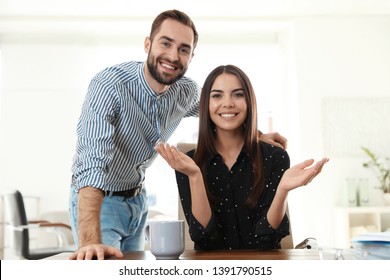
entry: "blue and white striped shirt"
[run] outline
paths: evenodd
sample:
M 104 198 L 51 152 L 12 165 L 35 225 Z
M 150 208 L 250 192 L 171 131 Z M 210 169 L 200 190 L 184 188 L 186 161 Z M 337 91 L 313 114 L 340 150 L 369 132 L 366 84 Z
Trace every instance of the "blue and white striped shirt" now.
M 183 117 L 194 116 L 198 115 L 200 88 L 193 80 L 184 77 L 170 86 L 164 94 L 156 95 L 147 83 L 143 72 L 144 62 L 126 62 L 106 69 L 96 75 L 91 82 L 82 109 L 77 128 L 77 148 L 72 168 L 72 184 L 79 189 L 86 186 L 90 186 L 107 191 L 122 191 L 137 187 L 144 182 L 145 169 L 150 166 L 157 155 L 154 146 L 158 140 L 166 142 L 180 123 Z

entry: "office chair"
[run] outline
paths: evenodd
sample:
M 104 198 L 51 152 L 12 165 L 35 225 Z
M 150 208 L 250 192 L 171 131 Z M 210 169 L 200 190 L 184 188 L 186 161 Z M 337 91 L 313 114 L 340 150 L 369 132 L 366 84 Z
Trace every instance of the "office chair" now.
M 5 211 L 8 218 L 7 223 L 7 227 L 11 229 L 15 253 L 24 258 L 30 260 L 35 260 L 40 259 L 64 252 L 72 252 L 76 250 L 75 246 L 64 246 L 63 237 L 60 228 L 68 230 L 72 230 L 69 225 L 62 223 L 53 223 L 45 220 L 29 221 L 27 219 L 23 197 L 21 193 L 18 190 L 4 195 L 4 199 Z M 57 236 L 58 243 L 57 247 L 38 248 L 34 249 L 30 248 L 30 240 L 29 229 L 36 228 L 53 229 Z

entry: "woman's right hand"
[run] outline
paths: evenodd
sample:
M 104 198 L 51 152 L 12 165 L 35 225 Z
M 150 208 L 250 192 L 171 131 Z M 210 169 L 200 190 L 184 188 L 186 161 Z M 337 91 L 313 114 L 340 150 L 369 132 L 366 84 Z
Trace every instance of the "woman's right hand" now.
M 177 150 L 176 146 L 171 146 L 165 143 L 160 143 L 154 148 L 167 162 L 172 168 L 190 177 L 200 172 L 200 168 L 196 164 L 192 158 L 181 152 Z

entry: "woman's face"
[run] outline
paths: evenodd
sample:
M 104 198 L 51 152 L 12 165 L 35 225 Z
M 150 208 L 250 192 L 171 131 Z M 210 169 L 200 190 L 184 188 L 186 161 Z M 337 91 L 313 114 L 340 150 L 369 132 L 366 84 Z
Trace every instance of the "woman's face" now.
M 247 116 L 247 105 L 244 91 L 238 78 L 234 74 L 223 73 L 216 78 L 211 88 L 210 96 L 209 109 L 210 117 L 217 130 L 232 131 L 242 131 L 241 127 L 245 121 Z

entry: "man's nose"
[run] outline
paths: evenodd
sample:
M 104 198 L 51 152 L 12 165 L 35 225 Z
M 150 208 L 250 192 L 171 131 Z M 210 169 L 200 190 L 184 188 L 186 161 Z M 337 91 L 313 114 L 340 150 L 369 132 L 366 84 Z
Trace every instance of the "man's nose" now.
M 168 53 L 169 57 L 172 62 L 179 60 L 178 50 L 174 48 L 171 48 Z

